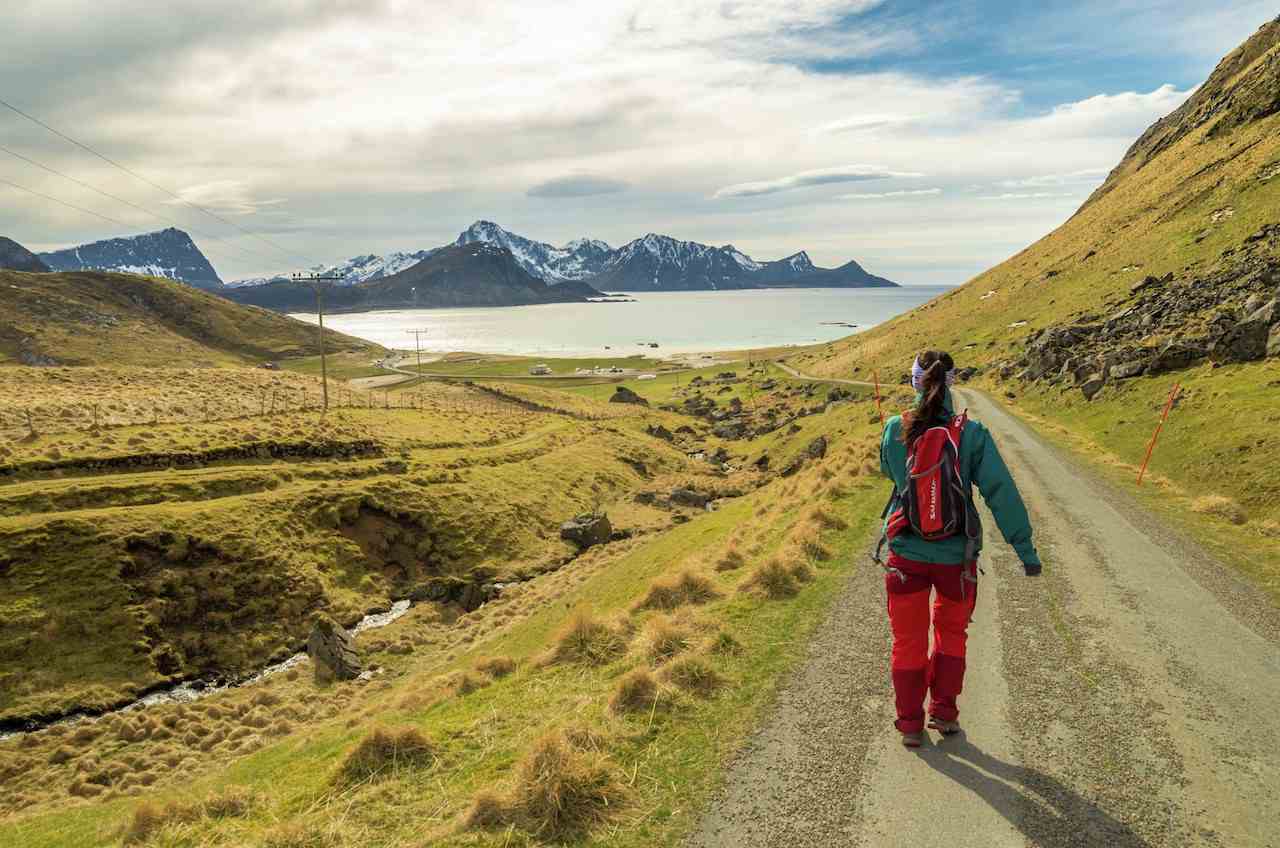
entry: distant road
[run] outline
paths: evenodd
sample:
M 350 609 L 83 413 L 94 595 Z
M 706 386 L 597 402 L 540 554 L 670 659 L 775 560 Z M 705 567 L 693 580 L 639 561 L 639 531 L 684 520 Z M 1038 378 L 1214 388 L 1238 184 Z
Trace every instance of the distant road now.
M 903 749 L 893 728 L 883 576 L 870 562 L 856 570 L 761 730 L 745 746 L 689 843 L 697 848 L 768 846 L 981 847 L 1018 846 L 1149 848 L 1178 845 L 1280 846 L 1280 724 L 1271 719 L 1280 700 L 1280 612 L 1260 593 L 1199 547 L 1045 442 L 994 400 L 974 390 L 957 390 L 957 398 L 993 432 L 1029 506 L 1045 566 L 1042 578 L 1027 578 L 983 506 L 986 541 L 978 605 L 970 631 L 968 673 L 960 706 L 964 735 L 942 741 L 936 734 L 918 753 Z

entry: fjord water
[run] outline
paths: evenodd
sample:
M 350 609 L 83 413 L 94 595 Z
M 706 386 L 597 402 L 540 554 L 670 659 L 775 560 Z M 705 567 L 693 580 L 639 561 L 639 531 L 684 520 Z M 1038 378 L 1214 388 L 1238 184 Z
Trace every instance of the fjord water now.
M 634 302 L 548 304 L 517 307 L 380 311 L 326 315 L 326 327 L 392 348 L 413 347 L 409 330 L 425 328 L 424 351 L 563 356 L 630 355 L 651 350 L 648 343 L 657 343 L 663 354 L 799 345 L 833 340 L 870 327 L 909 310 L 950 289 L 945 286 L 908 286 L 882 289 L 783 289 L 627 294 Z M 315 322 L 313 314 L 295 314 L 295 318 Z

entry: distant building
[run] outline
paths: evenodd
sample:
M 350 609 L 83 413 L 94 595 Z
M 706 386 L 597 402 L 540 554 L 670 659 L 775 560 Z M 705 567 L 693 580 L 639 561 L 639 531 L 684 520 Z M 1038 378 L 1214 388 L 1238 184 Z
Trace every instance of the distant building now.
M 550 375 L 552 372 L 551 368 L 545 364 L 537 364 L 529 369 L 529 374 L 536 376 Z

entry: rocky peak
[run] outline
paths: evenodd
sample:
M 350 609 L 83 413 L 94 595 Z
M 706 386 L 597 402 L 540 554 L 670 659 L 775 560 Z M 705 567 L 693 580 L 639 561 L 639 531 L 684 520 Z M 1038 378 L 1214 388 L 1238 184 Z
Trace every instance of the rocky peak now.
M 13 270 L 27 272 L 47 272 L 51 269 L 37 256 L 18 243 L 6 237 L 0 237 L 0 270 Z

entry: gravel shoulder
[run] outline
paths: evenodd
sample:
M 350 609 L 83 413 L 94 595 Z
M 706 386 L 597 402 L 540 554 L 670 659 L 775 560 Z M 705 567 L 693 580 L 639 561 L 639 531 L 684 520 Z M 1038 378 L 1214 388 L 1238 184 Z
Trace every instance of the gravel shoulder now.
M 984 514 L 988 536 L 980 598 L 971 632 L 968 678 L 961 704 L 964 735 L 933 742 L 917 753 L 902 749 L 893 730 L 883 585 L 874 565 L 856 570 L 812 642 L 807 660 L 781 692 L 777 707 L 731 765 L 725 783 L 687 844 L 694 846 L 952 845 L 1115 846 L 1277 846 L 1280 834 L 1280 730 L 1268 719 L 1280 697 L 1280 648 L 1275 637 L 1278 612 L 1212 558 L 1063 456 L 984 394 L 962 390 L 960 400 L 993 432 L 1032 512 L 1046 573 L 1029 580 Z

